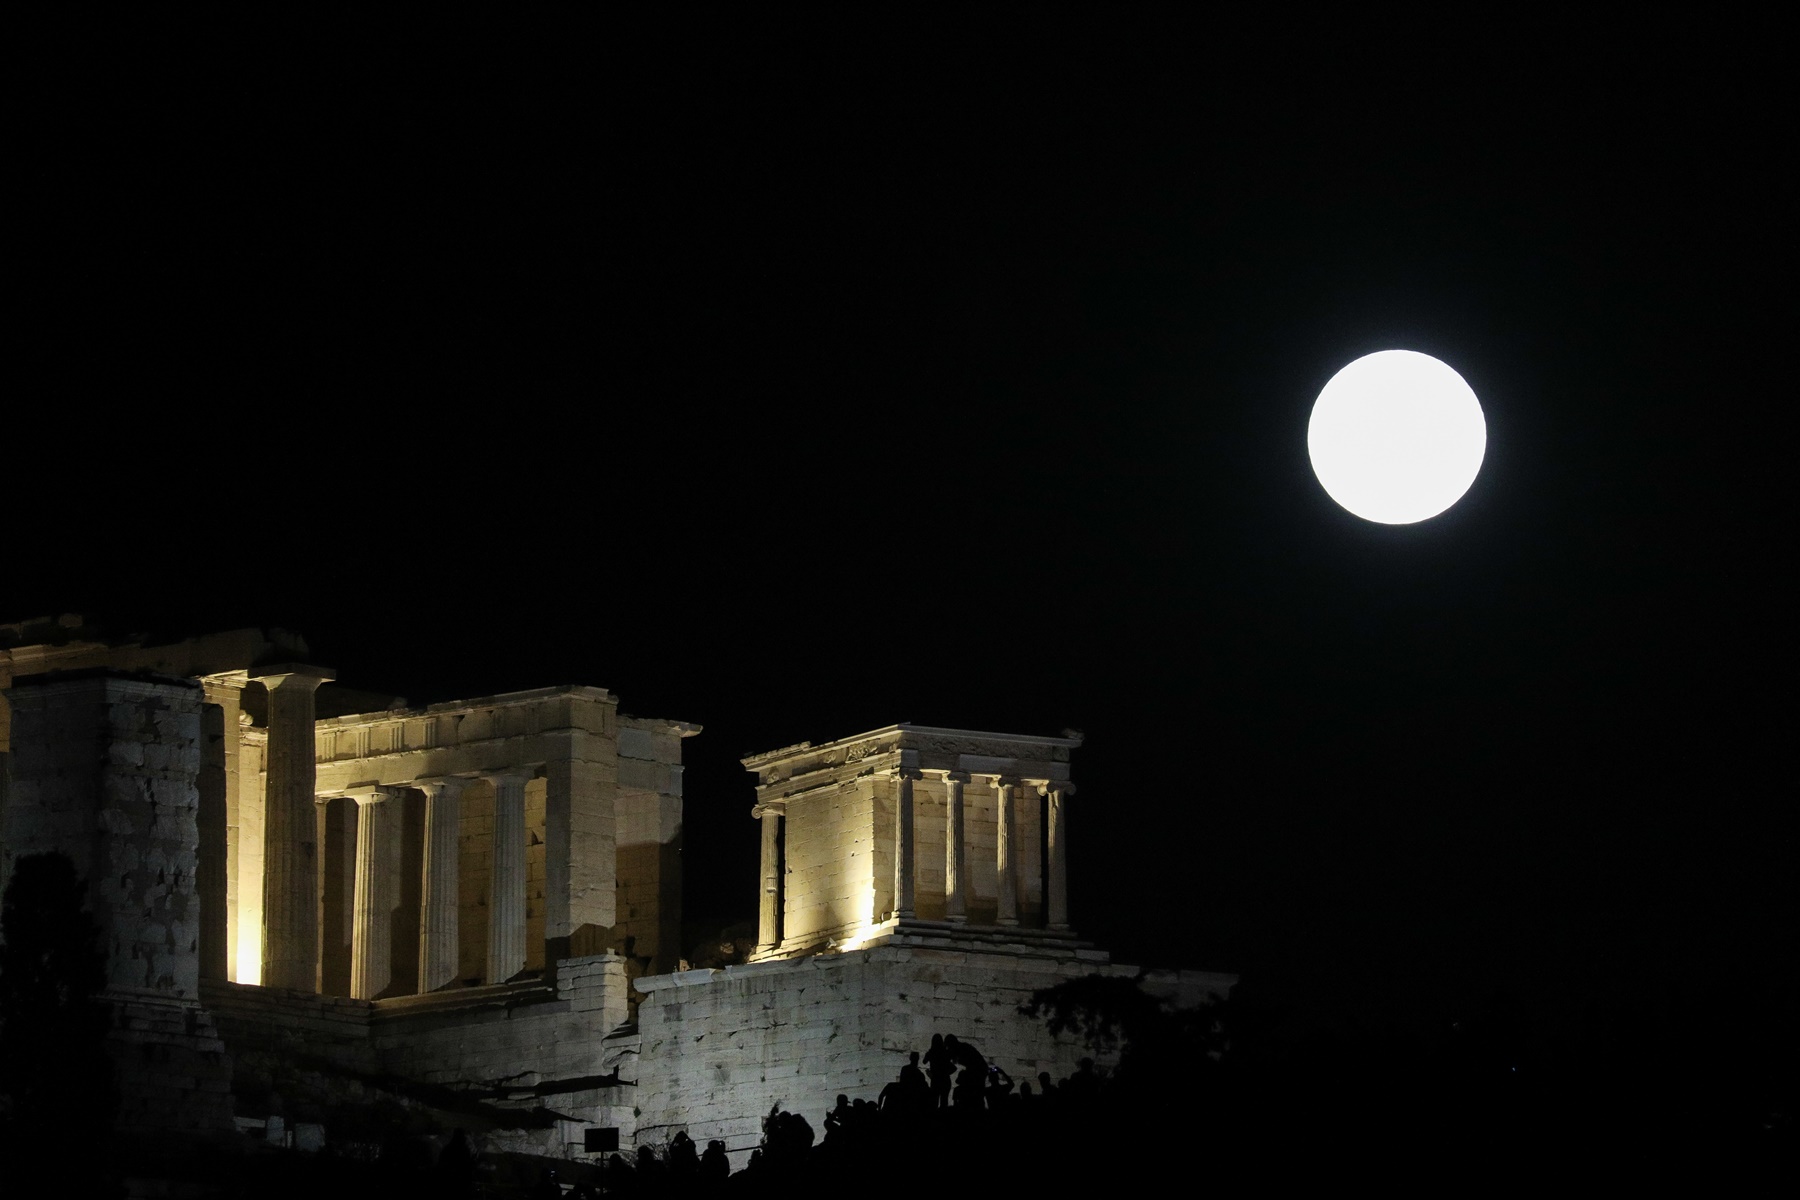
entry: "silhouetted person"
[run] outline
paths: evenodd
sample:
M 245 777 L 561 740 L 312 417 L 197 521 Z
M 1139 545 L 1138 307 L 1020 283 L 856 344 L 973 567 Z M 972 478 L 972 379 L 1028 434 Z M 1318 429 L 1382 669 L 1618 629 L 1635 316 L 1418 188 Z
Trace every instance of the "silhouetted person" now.
M 954 1035 L 947 1035 L 945 1039 L 945 1047 L 953 1062 L 964 1068 L 973 1068 L 978 1078 L 985 1077 L 987 1064 L 985 1059 L 971 1044 L 961 1041 Z
M 724 1142 L 718 1139 L 711 1139 L 699 1162 L 699 1173 L 702 1179 L 712 1183 L 723 1183 L 730 1175 L 730 1166 Z
M 835 1152 L 843 1149 L 853 1137 L 852 1127 L 856 1118 L 847 1095 L 838 1094 L 834 1107 L 823 1117 L 824 1133 L 822 1146 Z
M 561 1200 L 561 1191 L 557 1181 L 557 1173 L 553 1168 L 544 1172 L 533 1186 L 529 1194 L 530 1200 Z
M 697 1176 L 699 1165 L 698 1153 L 694 1143 L 685 1130 L 677 1132 L 670 1144 L 667 1156 L 667 1165 L 672 1174 L 690 1178 Z
M 615 1151 L 606 1159 L 602 1175 L 605 1188 L 609 1194 L 632 1194 L 635 1190 L 635 1173 L 630 1163 L 620 1153 Z
M 1077 1070 L 1062 1086 L 1060 1090 L 1067 1101 L 1077 1105 L 1087 1105 L 1097 1101 L 1100 1089 L 1100 1083 L 1093 1059 L 1085 1057 L 1079 1060 Z
M 788 1114 L 791 1118 L 791 1127 L 793 1143 L 796 1153 L 801 1154 L 811 1148 L 815 1140 L 815 1131 L 801 1113 Z
M 902 1098 L 904 1111 L 911 1113 L 922 1112 L 931 1107 L 931 1091 L 924 1072 L 919 1068 L 920 1054 L 916 1051 L 911 1051 L 908 1063 L 900 1071 L 899 1081 L 902 1086 Z
M 882 1111 L 890 1116 L 909 1115 L 923 1110 L 929 1102 L 930 1090 L 923 1073 L 918 1067 L 919 1053 L 915 1051 L 910 1053 L 909 1062 L 901 1068 L 898 1078 L 884 1087 L 879 1097 L 879 1105 Z
M 957 1077 L 953 1090 L 952 1101 L 955 1108 L 961 1110 L 973 1110 L 980 1109 L 984 1102 L 985 1085 L 984 1072 L 965 1065 Z
M 984 1104 L 990 1109 L 998 1110 L 1008 1102 L 1014 1087 L 1014 1082 L 1004 1070 L 996 1065 L 990 1065 L 984 1078 Z
M 923 1058 L 929 1080 L 934 1109 L 948 1106 L 957 1063 L 947 1047 L 943 1034 L 933 1034 L 930 1046 Z
M 1040 1098 L 1046 1101 L 1054 1099 L 1057 1090 L 1053 1084 L 1051 1074 L 1047 1071 L 1041 1071 L 1037 1077 L 1039 1086 L 1038 1090 Z
M 752 1164 L 767 1167 L 773 1162 L 780 1162 L 785 1156 L 786 1143 L 785 1122 L 786 1114 L 781 1111 L 780 1102 L 776 1101 L 762 1122 L 763 1132 L 760 1149 L 763 1153 L 761 1157 L 752 1155 Z
M 475 1175 L 475 1156 L 464 1129 L 458 1129 L 453 1132 L 449 1141 L 438 1156 L 437 1167 L 439 1178 L 446 1194 L 452 1197 L 466 1197 L 473 1194 Z

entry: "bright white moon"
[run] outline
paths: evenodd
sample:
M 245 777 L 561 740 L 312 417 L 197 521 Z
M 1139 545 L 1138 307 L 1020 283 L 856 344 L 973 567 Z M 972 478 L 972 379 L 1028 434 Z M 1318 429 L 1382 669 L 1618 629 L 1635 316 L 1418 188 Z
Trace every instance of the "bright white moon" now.
M 1465 494 L 1477 476 L 1485 454 L 1486 428 L 1481 406 L 1471 388 L 1450 366 L 1428 355 L 1405 350 L 1387 350 L 1359 358 L 1340 370 L 1324 387 L 1314 405 L 1308 431 L 1308 447 L 1314 472 L 1330 497 L 1349 512 L 1370 521 L 1389 524 L 1412 524 L 1443 513 Z

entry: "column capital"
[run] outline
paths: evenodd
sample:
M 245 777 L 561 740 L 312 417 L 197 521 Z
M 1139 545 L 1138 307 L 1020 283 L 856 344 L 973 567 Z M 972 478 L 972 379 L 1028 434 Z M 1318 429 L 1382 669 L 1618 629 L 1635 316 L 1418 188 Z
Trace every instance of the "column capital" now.
M 432 797 L 442 794 L 459 795 L 473 780 L 468 776 L 446 775 L 419 778 L 411 781 L 407 786 L 417 789 Z
M 1045 792 L 1058 794 L 1065 797 L 1074 795 L 1077 791 L 1077 786 L 1073 781 L 1063 780 L 1045 781 L 1040 785 Z
M 992 774 L 986 776 L 996 789 L 1004 787 L 1011 788 L 1016 788 L 1022 785 L 1021 778 L 1014 775 Z
M 511 781 L 526 782 L 536 778 L 539 770 L 543 767 L 543 763 L 530 763 L 509 767 L 484 770 L 477 773 L 477 777 L 495 783 Z
M 220 703 L 229 697 L 235 701 L 236 694 L 241 692 L 248 682 L 248 674 L 246 670 L 240 669 L 198 676 L 208 702 Z
M 399 789 L 387 786 L 374 785 L 345 789 L 341 794 L 353 800 L 360 806 L 384 802 L 393 798 Z
M 760 802 L 753 806 L 751 814 L 754 819 L 760 819 L 770 816 L 785 816 L 786 803 L 785 799 L 779 799 L 764 802 Z
M 335 680 L 337 676 L 334 669 L 315 665 L 291 663 L 254 668 L 248 672 L 247 677 L 263 683 L 267 689 L 302 687 L 314 690 L 323 683 Z
M 945 770 L 941 772 L 944 782 L 951 783 L 968 784 L 971 779 L 971 773 L 963 770 Z
M 924 777 L 922 770 L 916 766 L 900 765 L 889 769 L 888 773 L 892 778 L 916 781 L 922 781 Z

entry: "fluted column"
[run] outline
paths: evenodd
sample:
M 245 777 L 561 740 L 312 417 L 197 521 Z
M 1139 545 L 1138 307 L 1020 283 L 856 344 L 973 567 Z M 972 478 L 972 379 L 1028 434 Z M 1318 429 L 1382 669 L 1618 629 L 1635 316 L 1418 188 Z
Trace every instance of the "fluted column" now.
M 1047 883 L 1048 927 L 1053 930 L 1068 930 L 1070 926 L 1068 914 L 1067 810 L 1069 800 L 1075 792 L 1075 785 L 1064 780 L 1047 784 L 1048 864 L 1049 877 Z
M 349 792 L 357 805 L 357 830 L 352 933 L 351 996 L 358 999 L 375 999 L 392 985 L 392 919 L 399 881 L 388 867 L 393 813 L 391 788 L 370 787 Z
M 314 912 L 316 949 L 312 970 L 312 990 L 322 994 L 330 994 L 326 981 L 327 961 L 331 936 L 327 912 L 326 876 L 325 857 L 331 844 L 329 833 L 331 796 L 315 797 L 314 806 L 315 865 L 316 879 Z
M 947 920 L 954 923 L 966 923 L 966 833 L 964 788 L 969 779 L 967 772 L 946 772 L 945 849 L 945 908 Z
M 779 826 L 781 815 L 777 809 L 759 807 L 755 813 L 761 819 L 761 886 L 757 953 L 761 954 L 772 953 L 780 942 L 780 919 Z
M 914 782 L 921 777 L 918 770 L 911 768 L 897 768 L 894 773 L 896 787 L 893 908 L 891 915 L 897 919 L 912 919 L 916 914 L 916 844 L 914 810 Z
M 318 667 L 286 665 L 257 673 L 268 692 L 268 730 L 263 893 L 263 985 L 309 991 L 316 988 L 319 945 L 318 905 L 320 860 L 314 800 L 316 766 L 314 731 L 316 687 L 334 677 L 334 672 Z
M 424 848 L 421 885 L 421 917 L 419 955 L 419 991 L 432 992 L 455 979 L 460 965 L 459 920 L 459 845 L 461 797 L 468 780 L 448 777 L 414 781 L 425 797 Z
M 1015 829 L 1014 807 L 1016 803 L 1019 784 L 1018 780 L 1001 777 L 995 783 L 997 805 L 996 860 L 998 903 L 997 923 L 1003 925 L 1015 925 L 1019 924 L 1017 899 Z
M 243 849 L 238 840 L 242 822 L 240 747 L 242 725 L 241 692 L 248 674 L 241 670 L 200 677 L 207 703 L 217 707 L 218 766 L 222 768 L 222 827 L 213 843 L 218 873 L 215 877 L 207 862 L 206 799 L 202 796 L 200 856 L 196 881 L 202 904 L 202 975 L 208 977 L 238 980 L 239 911 L 256 909 L 256 904 L 240 904 L 239 890 Z M 205 940 L 209 936 L 222 939 L 216 951 L 208 949 Z M 210 744 L 216 732 L 209 716 L 206 737 Z M 216 912 L 209 912 L 213 895 L 217 895 Z M 207 772 L 215 765 L 209 753 Z
M 526 861 L 525 783 L 533 776 L 529 771 L 499 773 L 489 776 L 495 789 L 495 804 L 490 877 L 487 983 L 503 983 L 523 971 L 526 959 L 525 941 L 527 888 Z

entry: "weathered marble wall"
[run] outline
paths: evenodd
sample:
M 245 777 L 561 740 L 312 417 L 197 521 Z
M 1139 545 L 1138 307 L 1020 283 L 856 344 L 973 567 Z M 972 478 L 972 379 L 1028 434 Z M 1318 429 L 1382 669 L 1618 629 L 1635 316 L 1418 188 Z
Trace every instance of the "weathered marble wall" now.
M 521 1091 L 548 1082 L 603 1075 L 601 1043 L 626 1017 L 626 983 L 623 960 L 614 954 L 569 958 L 558 964 L 554 989 L 471 989 L 465 994 L 378 1002 L 373 1009 L 372 1045 L 383 1070 L 429 1083 L 495 1088 L 504 1083 Z
M 887 917 L 893 906 L 896 780 L 871 774 L 842 785 L 789 798 L 786 807 L 786 868 L 783 880 L 783 946 L 788 949 L 806 948 L 832 937 L 841 940 Z M 998 801 L 995 789 L 979 778 L 965 785 L 965 902 L 967 919 L 978 924 L 994 924 L 998 914 L 997 828 Z M 914 782 L 916 911 L 919 918 L 941 920 L 945 913 L 945 784 L 939 779 Z M 1026 927 L 1043 924 L 1043 798 L 1034 788 L 1022 787 L 1015 803 L 1015 864 L 1019 918 Z
M 682 741 L 694 728 L 681 723 L 621 716 L 619 720 L 615 846 L 616 892 L 613 945 L 644 966 L 644 973 L 662 973 L 674 968 L 681 953 L 681 861 L 683 806 Z M 591 948 L 574 946 L 577 953 Z
M 197 890 L 199 781 L 202 757 L 202 691 L 196 683 L 161 677 L 90 670 L 15 682 L 10 692 L 14 762 L 4 854 L 9 864 L 28 854 L 54 851 L 68 856 L 89 886 L 88 904 L 100 929 L 113 1022 L 107 1043 L 117 1071 L 121 1105 L 118 1122 L 123 1131 L 222 1130 L 231 1128 L 230 1066 L 210 1017 L 198 1004 L 201 926 Z
M 197 996 L 200 920 L 196 889 L 198 781 L 201 759 L 201 692 L 185 681 L 95 671 L 14 685 L 12 692 L 14 757 L 6 858 L 53 850 L 67 854 L 89 884 L 89 902 L 101 927 L 108 959 L 108 990 L 113 993 L 192 999 Z
M 411 1084 L 448 1088 L 491 1107 L 519 1111 L 548 1108 L 564 1116 L 549 1128 L 486 1136 L 484 1146 L 567 1158 L 579 1153 L 584 1128 L 595 1125 L 620 1127 L 628 1146 L 634 1125 L 636 1038 L 619 1032 L 626 1015 L 626 964 L 616 955 L 604 954 L 566 959 L 558 965 L 554 985 L 536 982 L 371 1001 L 206 981 L 203 994 L 240 1069 L 233 1083 L 241 1117 L 265 1117 L 284 1108 L 294 1117 L 296 1096 L 280 1094 L 298 1067 L 317 1107 L 320 1098 L 368 1097 L 372 1081 L 400 1096 L 430 1096 Z M 301 1119 L 318 1119 L 318 1113 L 300 1112 Z M 624 1083 L 612 1079 L 622 1064 Z
M 1052 1037 L 1042 1024 L 1017 1012 L 1033 991 L 1088 974 L 1136 976 L 1138 968 L 1107 964 L 1102 953 L 1080 952 L 1054 957 L 881 945 L 873 949 L 640 979 L 639 1020 L 642 1060 L 637 1138 L 659 1144 L 684 1127 L 697 1142 L 723 1138 L 738 1163 L 759 1142 L 761 1119 L 774 1104 L 803 1113 L 816 1129 L 838 1093 L 873 1099 L 906 1062 L 908 1051 L 927 1051 L 933 1033 L 956 1034 L 1019 1081 L 1031 1081 L 1040 1070 L 1062 1079 L 1088 1053 L 1074 1037 Z M 1159 972 L 1146 979 L 1147 990 L 1185 1007 L 1229 990 L 1234 978 L 1197 972 Z
M 840 786 L 822 789 L 789 799 L 785 817 L 785 872 L 783 878 L 783 932 L 785 945 L 806 945 L 853 931 L 877 918 L 876 799 L 877 780 L 865 778 Z

